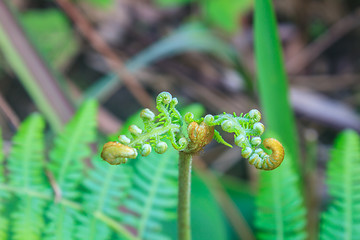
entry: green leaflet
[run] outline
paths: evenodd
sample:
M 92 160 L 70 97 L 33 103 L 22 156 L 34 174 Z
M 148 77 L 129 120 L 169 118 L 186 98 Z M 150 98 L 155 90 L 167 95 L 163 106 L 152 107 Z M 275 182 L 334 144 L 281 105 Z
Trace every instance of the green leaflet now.
M 44 168 L 44 141 L 43 130 L 45 124 L 43 118 L 36 114 L 33 114 L 22 123 L 17 133 L 13 139 L 13 146 L 8 160 L 9 176 L 9 182 L 10 186 L 30 190 L 35 190 L 41 192 L 45 192 L 49 190 L 43 174 Z M 18 240 L 28 239 L 35 240 L 41 240 L 42 229 L 44 225 L 43 215 L 46 202 L 44 200 L 28 196 L 22 196 L 15 199 L 16 203 L 16 211 L 12 213 L 11 217 L 12 221 L 12 228 L 13 238 L 11 239 Z
M 135 166 L 135 174 L 132 179 L 133 183 L 129 193 L 129 197 L 124 201 L 124 207 L 131 212 L 125 211 L 123 219 L 123 223 L 136 229 L 138 238 L 146 240 L 159 239 L 170 239 L 162 233 L 163 222 L 172 219 L 176 217 L 177 193 L 177 182 L 178 170 L 177 172 L 178 156 L 177 151 L 169 147 L 167 152 L 163 154 L 152 153 L 146 157 L 140 157 Z
M 91 4 L 95 6 L 93 7 L 98 7 L 106 9 L 110 7 L 114 4 L 114 0 L 80 0 L 86 3 L 90 3 Z
M 288 146 L 287 153 L 294 162 L 295 169 L 299 171 L 298 162 L 299 152 L 297 142 L 297 137 L 294 117 L 288 97 L 288 87 L 283 58 L 272 4 L 270 0 L 257 0 L 255 4 L 255 48 L 257 72 L 259 95 L 263 112 L 266 118 L 266 124 L 268 128 L 277 133 L 280 139 Z
M 229 147 L 232 148 L 232 145 L 228 143 L 225 141 L 217 130 L 215 130 L 214 133 L 214 139 L 219 143 Z
M 83 177 L 84 166 L 83 162 L 86 157 L 89 157 L 91 152 L 88 144 L 95 140 L 96 126 L 96 121 L 97 105 L 95 101 L 88 101 L 81 107 L 71 121 L 67 125 L 62 133 L 56 137 L 54 147 L 50 153 L 50 158 L 51 160 L 48 167 L 52 173 L 56 182 L 56 183 L 61 190 L 61 197 L 73 200 L 79 197 L 78 187 Z M 62 205 L 54 203 L 51 206 L 47 216 L 50 220 L 47 226 L 47 231 L 44 239 L 48 240 L 52 239 L 61 240 L 72 239 L 71 237 L 74 232 L 74 215 L 72 210 Z
M 218 26 L 230 33 L 235 32 L 239 27 L 240 29 L 240 24 L 241 16 L 243 16 L 246 11 L 250 10 L 254 0 L 220 0 L 222 1 L 214 0 L 204 0 L 200 1 L 205 19 L 217 26 Z
M 306 212 L 303 201 L 303 198 L 299 189 L 299 179 L 292 166 L 292 162 L 286 155 L 283 164 L 275 170 L 269 171 L 260 171 L 259 190 L 256 200 L 256 204 L 257 208 L 255 216 L 255 225 L 257 229 L 257 239 L 261 240 L 270 239 L 284 240 L 289 239 L 306 239 L 305 224 L 306 226 Z
M 360 233 L 360 187 L 359 183 L 360 161 L 360 137 L 354 130 L 346 130 L 338 136 L 331 154 L 331 158 L 327 168 L 327 177 L 326 181 L 329 188 L 329 193 L 332 199 L 326 211 L 322 214 L 321 225 L 320 239 L 324 240 L 331 239 L 341 239 L 346 240 L 359 239 Z
M 7 235 L 8 227 L 8 220 L 6 216 L 5 215 L 5 208 L 4 208 L 6 201 L 9 198 L 9 194 L 7 192 L 3 191 L 0 188 L 0 239 L 4 239 L 5 240 L 9 237 Z M 4 175 L 5 173 L 3 165 L 4 163 L 4 158 L 2 136 L 2 131 L 0 127 L 0 184 L 3 184 L 5 181 Z
M 94 166 L 88 173 L 83 185 L 87 191 L 82 196 L 82 204 L 86 210 L 86 214 L 79 216 L 79 224 L 76 230 L 76 239 L 81 240 L 81 239 L 94 240 L 110 240 L 112 235 L 112 229 L 107 225 L 96 218 L 92 213 L 97 212 L 101 212 L 109 216 L 118 221 L 120 221 L 122 217 L 119 208 L 120 203 L 122 202 L 127 195 L 131 183 L 132 169 L 128 166 L 124 166 L 118 167 L 107 164 L 98 155 L 92 159 L 92 165 Z

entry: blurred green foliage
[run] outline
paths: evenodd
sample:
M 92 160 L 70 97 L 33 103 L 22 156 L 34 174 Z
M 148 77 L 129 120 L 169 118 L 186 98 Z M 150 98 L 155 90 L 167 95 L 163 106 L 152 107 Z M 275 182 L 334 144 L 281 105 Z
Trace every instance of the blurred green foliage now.
M 24 26 L 30 37 L 43 55 L 50 63 L 52 67 L 60 68 L 68 64 L 69 60 L 77 53 L 79 46 L 76 38 L 69 21 L 63 13 L 55 9 L 47 9 L 45 10 L 32 10 L 22 13 L 20 19 Z
M 219 27 L 229 33 L 233 33 L 242 26 L 240 24 L 241 18 L 243 14 L 250 10 L 253 3 L 253 0 L 197 0 L 155 0 L 159 5 L 164 7 L 177 6 L 189 3 L 198 3 L 202 12 L 202 17 L 204 21 Z

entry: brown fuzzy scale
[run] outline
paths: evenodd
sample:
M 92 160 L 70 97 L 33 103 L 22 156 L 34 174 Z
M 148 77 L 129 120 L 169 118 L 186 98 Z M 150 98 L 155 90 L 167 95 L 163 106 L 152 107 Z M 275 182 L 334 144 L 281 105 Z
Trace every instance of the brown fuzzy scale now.
M 190 123 L 187 129 L 188 130 L 188 134 L 190 141 L 187 147 L 184 151 L 184 152 L 193 154 L 201 151 L 206 145 L 210 143 L 214 136 L 214 126 L 208 126 L 205 122 L 201 122 L 200 125 L 195 122 L 191 122 L 193 123 Z

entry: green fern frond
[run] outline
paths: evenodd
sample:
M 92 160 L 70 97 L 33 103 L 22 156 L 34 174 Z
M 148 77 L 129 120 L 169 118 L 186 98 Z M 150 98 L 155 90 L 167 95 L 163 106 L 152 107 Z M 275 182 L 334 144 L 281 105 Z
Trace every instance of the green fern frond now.
M 299 189 L 299 180 L 291 165 L 292 161 L 288 158 L 286 156 L 284 162 L 279 168 L 272 171 L 264 171 L 260 172 L 259 191 L 256 200 L 257 208 L 255 218 L 255 225 L 257 229 L 257 239 L 275 239 L 279 240 L 292 239 L 306 239 L 306 234 L 305 230 L 306 220 L 305 216 L 306 212 L 303 202 L 303 199 Z
M 8 239 L 7 233 L 8 229 L 8 220 L 5 216 L 4 214 L 5 210 L 5 206 L 4 208 L 7 199 L 9 198 L 9 194 L 7 192 L 0 190 L 0 239 L 6 240 L 7 239 Z M 4 178 L 5 173 L 3 163 L 4 165 L 4 156 L 2 142 L 2 132 L 0 127 L 0 184 L 4 184 L 5 182 L 5 176 Z
M 13 139 L 13 146 L 8 160 L 9 176 L 9 184 L 13 187 L 17 187 L 29 190 L 34 190 L 39 192 L 43 192 L 47 191 L 48 187 L 45 180 L 44 169 L 44 140 L 43 131 L 45 123 L 41 116 L 34 114 L 26 119 L 21 125 L 17 133 Z M 12 225 L 13 239 L 17 240 L 30 239 L 34 240 L 41 239 L 42 229 L 44 225 L 43 215 L 46 202 L 44 200 L 35 198 L 28 196 L 21 196 L 16 201 L 16 209 L 12 216 Z
M 97 156 L 91 160 L 94 168 L 89 171 L 87 177 L 84 182 L 84 186 L 87 191 L 83 196 L 82 201 L 82 205 L 84 207 L 87 214 L 81 215 L 79 219 L 80 223 L 76 231 L 76 239 L 81 240 L 81 239 L 92 240 L 107 240 L 111 239 L 112 231 L 110 227 L 96 218 L 93 213 L 100 212 L 118 221 L 121 219 L 121 214 L 119 210 L 119 205 L 126 196 L 128 192 L 131 182 L 130 178 L 132 174 L 132 169 L 128 166 L 124 166 L 120 168 L 113 166 L 104 163 L 99 156 Z
M 217 130 L 214 130 L 214 139 L 219 143 L 229 147 L 232 148 L 232 145 L 228 143 L 225 141 Z
M 170 239 L 161 233 L 162 227 L 162 222 L 176 217 L 177 193 L 177 182 L 178 170 L 177 172 L 178 156 L 177 151 L 170 149 L 164 154 L 151 153 L 148 157 L 140 157 L 135 167 L 136 171 L 133 177 L 133 185 L 129 193 L 129 197 L 124 201 L 124 207 L 131 212 L 126 212 L 123 218 L 123 223 L 132 227 L 137 231 L 137 238 L 146 240 L 159 239 Z
M 80 194 L 78 190 L 80 182 L 83 178 L 84 166 L 83 161 L 85 158 L 90 156 L 91 151 L 88 145 L 91 142 L 95 140 L 96 119 L 97 105 L 95 101 L 88 101 L 81 107 L 72 120 L 68 123 L 63 132 L 55 140 L 55 145 L 50 154 L 51 161 L 49 167 L 54 177 L 56 183 L 60 189 L 61 197 L 68 199 L 76 199 Z M 50 208 L 48 216 L 50 222 L 47 227 L 47 231 L 44 240 L 51 240 L 72 239 L 71 235 L 74 234 L 74 211 L 64 206 L 54 203 Z
M 329 193 L 332 198 L 332 200 L 326 212 L 322 214 L 322 218 L 320 239 L 345 239 L 343 240 L 359 239 L 360 233 L 360 188 L 359 184 L 360 162 L 360 137 L 355 131 L 347 130 L 340 134 L 336 140 L 332 155 L 327 170 L 327 182 L 329 189 Z

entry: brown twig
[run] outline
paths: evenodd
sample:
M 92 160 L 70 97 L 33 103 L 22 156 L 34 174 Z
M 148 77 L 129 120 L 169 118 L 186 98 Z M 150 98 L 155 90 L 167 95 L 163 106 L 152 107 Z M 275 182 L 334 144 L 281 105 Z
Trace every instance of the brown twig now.
M 7 103 L 1 94 L 0 92 L 0 109 L 6 116 L 12 125 L 16 128 L 18 128 L 20 124 L 20 120 L 11 108 Z
M 106 61 L 110 67 L 118 76 L 124 83 L 129 90 L 139 102 L 142 106 L 151 108 L 155 107 L 153 101 L 149 94 L 148 94 L 134 76 L 127 71 L 123 62 L 119 56 L 115 54 L 115 51 L 109 47 L 109 46 L 100 36 L 92 26 L 91 24 L 75 6 L 67 0 L 55 0 L 58 4 L 66 13 L 73 21 L 84 37 L 86 37 L 89 42 L 93 48 L 104 56 Z
M 287 69 L 290 74 L 297 74 L 304 70 L 305 68 L 333 44 L 340 39 L 345 35 L 354 29 L 360 26 L 360 8 L 352 14 L 345 17 L 332 26 L 328 31 L 306 47 L 298 54 L 294 57 L 289 60 L 287 65 Z
M 13 46 L 12 46 L 20 57 L 23 62 L 23 64 L 27 69 L 34 80 L 31 84 L 36 86 L 53 110 L 59 123 L 63 124 L 69 120 L 73 113 L 73 107 L 60 89 L 59 85 L 52 71 L 48 67 L 47 65 L 37 52 L 36 52 L 23 31 L 17 20 L 14 16 L 6 2 L 0 0 L 0 23 L 2 30 L 7 37 L 11 42 Z M 27 89 L 31 87 L 26 86 L 26 81 L 22 80 L 24 85 Z M 20 72 L 16 72 L 18 76 Z M 33 100 L 34 96 L 32 96 Z

